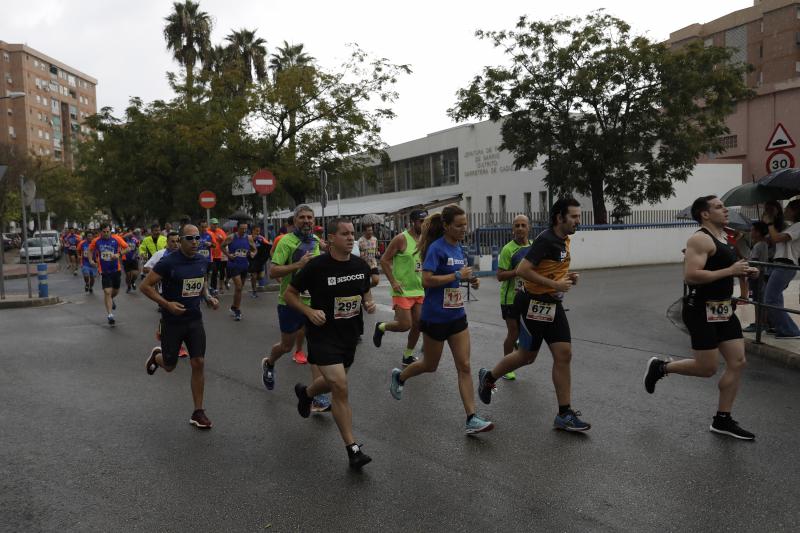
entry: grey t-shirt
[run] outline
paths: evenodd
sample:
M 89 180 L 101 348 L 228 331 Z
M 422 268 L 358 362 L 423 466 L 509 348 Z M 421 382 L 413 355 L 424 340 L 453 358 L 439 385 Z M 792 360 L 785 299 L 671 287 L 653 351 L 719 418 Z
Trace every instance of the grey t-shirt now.
M 754 244 L 750 251 L 749 258 L 751 261 L 767 262 L 769 257 L 769 249 L 768 245 L 765 241 L 761 241 Z

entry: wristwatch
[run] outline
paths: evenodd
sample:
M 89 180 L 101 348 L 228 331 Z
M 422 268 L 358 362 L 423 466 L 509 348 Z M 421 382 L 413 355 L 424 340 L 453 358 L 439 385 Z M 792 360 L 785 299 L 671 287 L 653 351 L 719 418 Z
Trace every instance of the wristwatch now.
M 455 271 L 454 273 L 455 277 L 455 281 L 456 281 L 460 282 L 462 278 L 461 272 L 459 271 Z

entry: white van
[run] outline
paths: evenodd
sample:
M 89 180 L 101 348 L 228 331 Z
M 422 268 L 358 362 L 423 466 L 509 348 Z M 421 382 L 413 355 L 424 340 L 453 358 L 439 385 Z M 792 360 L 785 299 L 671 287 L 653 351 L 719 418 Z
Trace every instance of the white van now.
M 33 237 L 40 238 L 38 237 L 45 238 L 52 240 L 54 243 L 55 255 L 56 259 L 60 258 L 63 251 L 62 248 L 62 243 L 60 237 L 59 232 L 55 230 L 41 230 L 34 233 Z

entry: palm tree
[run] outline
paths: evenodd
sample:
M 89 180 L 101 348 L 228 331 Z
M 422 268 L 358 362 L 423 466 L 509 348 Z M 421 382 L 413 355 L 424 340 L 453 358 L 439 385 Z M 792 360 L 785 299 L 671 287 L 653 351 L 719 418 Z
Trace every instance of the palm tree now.
M 266 42 L 264 39 L 256 37 L 255 30 L 248 30 L 244 28 L 238 31 L 232 31 L 227 37 L 229 57 L 240 64 L 241 72 L 246 83 L 253 83 L 253 74 L 255 71 L 255 79 L 261 81 L 265 79 L 267 74 L 266 63 L 267 50 L 265 46 Z
M 285 40 L 282 47 L 278 47 L 276 53 L 271 54 L 269 66 L 273 73 L 274 79 L 277 79 L 278 74 L 282 71 L 292 67 L 302 67 L 311 65 L 316 59 L 303 52 L 304 44 L 291 45 Z
M 212 22 L 210 16 L 205 12 L 199 10 L 199 4 L 188 0 L 183 3 L 173 2 L 173 12 L 165 18 L 164 37 L 167 44 L 167 49 L 172 51 L 174 59 L 181 65 L 185 67 L 186 73 L 186 94 L 187 102 L 191 102 L 194 79 L 194 68 L 198 60 L 205 62 L 209 56 Z

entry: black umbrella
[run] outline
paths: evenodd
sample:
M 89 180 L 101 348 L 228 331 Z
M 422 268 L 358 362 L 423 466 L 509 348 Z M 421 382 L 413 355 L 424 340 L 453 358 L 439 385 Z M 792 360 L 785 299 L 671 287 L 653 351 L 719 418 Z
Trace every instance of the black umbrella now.
M 774 172 L 763 177 L 757 182 L 759 186 L 773 188 L 780 188 L 800 193 L 800 169 L 793 168 L 789 168 Z
M 244 211 L 238 210 L 228 216 L 228 218 L 237 221 L 252 222 L 253 220 L 252 216 Z
M 738 211 L 731 210 L 729 213 L 729 221 L 728 226 L 735 229 L 748 230 L 752 227 L 753 221 L 749 218 Z M 691 219 L 691 205 L 675 215 L 677 219 Z

